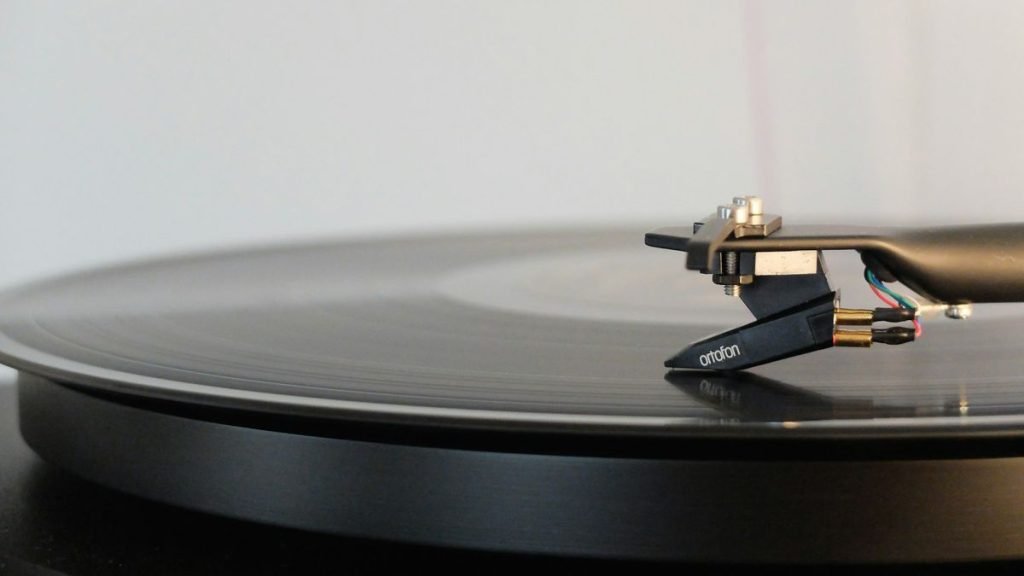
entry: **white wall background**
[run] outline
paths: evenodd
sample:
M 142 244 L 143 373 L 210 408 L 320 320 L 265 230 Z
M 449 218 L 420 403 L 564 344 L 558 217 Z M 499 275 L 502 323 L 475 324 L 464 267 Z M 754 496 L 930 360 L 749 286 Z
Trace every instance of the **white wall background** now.
M 1024 211 L 1024 2 L 899 1 L 804 1 L 390 0 L 316 2 L 234 1 L 5 1 L 0 4 L 0 287 L 60 271 L 146 255 L 256 242 L 387 234 L 413 230 L 469 229 L 626 221 L 643 226 L 689 222 L 736 194 L 760 193 L 790 220 L 865 221 L 877 218 L 923 221 L 1022 220 Z

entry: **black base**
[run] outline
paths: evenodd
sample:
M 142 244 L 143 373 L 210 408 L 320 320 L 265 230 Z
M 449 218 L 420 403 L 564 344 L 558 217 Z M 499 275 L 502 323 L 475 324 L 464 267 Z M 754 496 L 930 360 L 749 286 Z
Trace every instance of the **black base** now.
M 40 460 L 23 441 L 18 432 L 16 388 L 12 379 L 0 370 L 0 573 L 4 576 L 214 576 L 239 575 L 251 576 L 357 574 L 407 571 L 409 565 L 459 567 L 475 570 L 497 565 L 509 570 L 531 572 L 541 568 L 567 568 L 590 571 L 605 560 L 565 559 L 531 555 L 485 553 L 471 550 L 421 546 L 313 533 L 196 512 L 135 497 L 82 480 Z M 658 574 L 661 569 L 678 575 L 679 565 L 633 562 L 616 565 Z M 686 566 L 687 574 L 711 573 L 699 566 Z
M 788 461 L 747 459 L 701 460 L 553 455 L 379 443 L 236 425 L 135 407 L 75 390 L 40 377 L 22 374 L 19 383 L 22 433 L 29 445 L 47 460 L 97 483 L 153 500 L 242 519 L 333 534 L 463 548 L 573 556 L 660 559 L 702 563 L 799 564 L 946 562 L 1024 558 L 1024 490 L 1024 458 Z

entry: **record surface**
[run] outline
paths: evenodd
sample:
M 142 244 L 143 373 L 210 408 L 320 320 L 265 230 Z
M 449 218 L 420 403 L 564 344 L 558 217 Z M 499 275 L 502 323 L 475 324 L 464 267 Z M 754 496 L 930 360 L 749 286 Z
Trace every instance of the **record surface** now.
M 643 247 L 643 229 L 620 231 L 503 234 L 296 246 L 212 254 L 118 267 L 45 282 L 7 293 L 0 302 L 0 358 L 19 369 L 98 390 L 266 412 L 377 420 L 423 418 L 433 423 L 572 430 L 629 429 L 637 433 L 763 435 L 897 434 L 925 430 L 1017 432 L 1024 421 L 1023 346 L 1017 335 L 1022 314 L 1017 306 L 982 307 L 968 322 L 926 318 L 924 338 L 907 346 L 827 350 L 753 369 L 754 386 L 744 380 L 718 381 L 713 374 L 668 374 L 662 362 L 691 341 L 750 320 L 741 302 L 725 297 L 705 276 L 684 270 L 682 254 Z M 854 261 L 829 254 L 833 282 L 843 289 L 845 305 L 870 304 Z
M 725 296 L 706 276 L 685 271 L 681 254 L 643 246 L 644 228 L 621 230 L 503 233 L 318 244 L 236 251 L 144 262 L 59 278 L 11 291 L 0 298 L 0 359 L 19 369 L 19 414 L 22 437 L 44 459 L 93 482 L 161 502 L 237 518 L 340 535 L 486 550 L 712 563 L 928 563 L 1024 558 L 1024 458 L 1019 457 L 1024 421 L 1019 306 L 981 306 L 969 322 L 925 318 L 924 338 L 907 346 L 825 350 L 738 373 L 667 371 L 662 362 L 694 339 L 750 321 L 741 303 Z M 856 255 L 828 254 L 827 259 L 846 306 L 871 306 Z

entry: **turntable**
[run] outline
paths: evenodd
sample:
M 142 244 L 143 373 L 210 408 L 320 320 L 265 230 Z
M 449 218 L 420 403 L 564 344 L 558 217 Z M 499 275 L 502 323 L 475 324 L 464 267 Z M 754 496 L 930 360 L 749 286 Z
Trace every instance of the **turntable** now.
M 978 305 L 970 321 L 928 320 L 928 314 L 966 316 L 965 300 L 869 314 L 867 321 L 902 322 L 899 345 L 860 350 L 835 347 L 835 290 L 830 288 L 828 343 L 746 366 L 670 367 L 682 342 L 706 342 L 708 335 L 779 311 L 741 307 L 684 267 L 678 252 L 645 247 L 643 228 L 516 232 L 266 247 L 152 260 L 48 280 L 8 292 L 0 300 L 0 359 L 18 370 L 17 408 L 23 440 L 47 463 L 42 469 L 113 490 L 106 496 L 170 505 L 175 514 L 291 530 L 316 539 L 340 537 L 370 543 L 572 559 L 654 560 L 702 565 L 939 565 L 1024 559 L 1024 388 L 1019 327 L 1024 309 L 1012 303 Z M 793 250 L 816 250 L 823 235 L 792 234 L 788 223 L 754 240 L 721 233 L 732 216 L 719 211 L 694 229 L 652 232 L 647 243 L 677 249 L 709 248 L 702 269 L 728 285 L 742 282 L 720 270 L 722 252 L 757 252 L 755 242 L 805 240 Z M 828 270 L 848 301 L 871 296 L 868 286 L 858 291 L 862 262 L 837 253 Z M 997 250 L 1005 279 L 1024 279 L 1020 262 Z M 916 279 L 888 266 L 879 284 Z M 971 302 L 1009 301 L 976 288 Z M 825 281 L 817 252 L 806 275 Z M 974 237 L 991 248 L 999 243 L 975 230 Z M 954 280 L 915 286 L 955 288 Z M 769 287 L 784 276 L 764 276 Z M 6 530 L 26 529 L 13 519 Z

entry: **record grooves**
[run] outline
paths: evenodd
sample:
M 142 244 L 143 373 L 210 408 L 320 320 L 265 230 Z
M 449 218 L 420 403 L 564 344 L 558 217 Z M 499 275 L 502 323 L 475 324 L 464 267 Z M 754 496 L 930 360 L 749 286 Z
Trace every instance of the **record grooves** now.
M 645 249 L 636 230 L 593 231 L 422 238 L 324 244 L 221 253 L 129 265 L 48 281 L 8 293 L 0 301 L 0 358 L 18 369 L 22 435 L 44 459 L 102 485 L 186 508 L 322 532 L 454 547 L 565 555 L 737 563 L 949 562 L 1024 557 L 1024 497 L 1017 488 L 1024 477 L 1022 359 L 1015 339 L 1016 307 L 960 324 L 929 327 L 929 339 L 908 351 L 873 351 L 869 361 L 857 350 L 830 350 L 737 374 L 666 371 L 661 363 L 680 343 L 734 322 L 742 312 L 693 288 L 671 255 Z

